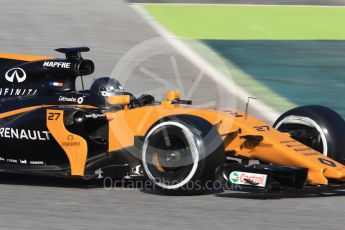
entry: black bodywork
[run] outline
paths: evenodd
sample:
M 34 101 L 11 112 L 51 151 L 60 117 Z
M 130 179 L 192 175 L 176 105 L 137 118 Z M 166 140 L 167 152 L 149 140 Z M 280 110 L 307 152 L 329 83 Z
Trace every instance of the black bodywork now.
M 87 141 L 88 155 L 85 170 L 84 179 L 100 178 L 108 175 L 121 177 L 130 176 L 141 176 L 140 170 L 136 168 L 140 163 L 137 157 L 133 156 L 133 149 L 128 153 L 125 149 L 115 153 L 108 153 L 108 122 L 104 112 L 107 106 L 103 98 L 97 95 L 92 95 L 88 90 L 76 91 L 75 81 L 78 76 L 93 74 L 94 66 L 93 61 L 83 59 L 79 53 L 89 51 L 85 47 L 66 49 L 56 49 L 66 55 L 66 59 L 49 59 L 30 62 L 10 59 L 0 59 L 0 103 L 0 170 L 5 172 L 16 173 L 36 174 L 63 177 L 70 177 L 70 168 L 69 161 L 64 151 L 48 131 L 46 124 L 46 109 L 64 109 L 64 123 L 67 130 L 81 136 Z M 34 108 L 27 111 L 24 108 Z M 115 105 L 112 109 L 119 109 Z

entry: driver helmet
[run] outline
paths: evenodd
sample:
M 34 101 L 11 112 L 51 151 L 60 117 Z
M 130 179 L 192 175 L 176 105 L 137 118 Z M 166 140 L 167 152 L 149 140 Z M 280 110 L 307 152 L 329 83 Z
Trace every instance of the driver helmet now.
M 90 89 L 91 94 L 100 96 L 104 97 L 108 97 L 114 95 L 122 95 L 124 92 L 124 90 L 120 83 L 116 80 L 112 78 L 107 77 L 103 77 L 94 81 Z

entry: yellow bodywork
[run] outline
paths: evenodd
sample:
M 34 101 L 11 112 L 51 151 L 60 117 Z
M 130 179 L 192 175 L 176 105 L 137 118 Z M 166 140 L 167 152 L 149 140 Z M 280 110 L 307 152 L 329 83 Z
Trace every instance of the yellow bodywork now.
M 292 166 L 306 168 L 308 169 L 308 182 L 311 184 L 317 184 L 324 185 L 328 184 L 328 179 L 335 179 L 341 181 L 345 181 L 345 166 L 304 145 L 297 141 L 291 138 L 289 134 L 280 132 L 275 129 L 266 123 L 250 115 L 245 116 L 242 111 L 232 110 L 201 109 L 189 106 L 183 106 L 178 104 L 174 104 L 169 100 L 163 101 L 158 105 L 146 106 L 130 109 L 126 106 L 128 102 L 128 98 L 122 97 L 117 100 L 113 98 L 112 102 L 120 102 L 125 105 L 123 110 L 107 111 L 105 114 L 109 122 L 108 145 L 108 151 L 111 152 L 132 146 L 136 136 L 145 136 L 149 129 L 158 121 L 168 116 L 185 114 L 197 116 L 206 120 L 217 128 L 219 134 L 223 140 L 225 151 L 236 157 L 243 157 L 251 159 L 256 159 L 282 166 Z M 63 120 L 63 110 L 55 110 L 47 109 L 47 127 L 56 140 L 64 150 L 70 162 L 71 170 L 71 175 L 83 176 L 87 157 L 87 144 L 84 138 L 75 134 L 71 133 L 65 128 Z M 35 106 L 5 113 L 0 117 L 4 117 L 19 113 L 36 109 L 39 107 L 48 107 L 53 105 Z M 258 136 L 262 137 L 262 141 L 256 145 L 246 144 L 245 136 Z M 95 107 L 86 105 L 76 105 L 79 107 L 95 109 Z M 175 99 L 180 96 L 170 94 L 168 98 Z
M 77 135 L 70 132 L 65 128 L 63 120 L 64 114 L 64 110 L 56 110 L 48 109 L 46 115 L 46 121 L 47 127 L 50 132 L 58 143 L 62 148 L 66 154 L 69 160 L 71 171 L 71 175 L 76 176 L 84 176 L 85 164 L 86 162 L 88 149 L 86 140 L 82 137 Z
M 224 110 L 213 110 L 201 109 L 173 104 L 169 101 L 164 101 L 159 105 L 142 107 L 131 110 L 127 109 L 111 112 L 105 112 L 109 122 L 109 152 L 117 150 L 134 145 L 134 140 L 135 136 L 144 136 L 152 125 L 159 120 L 165 117 L 173 115 L 184 114 L 194 115 L 202 118 L 217 126 L 219 134 L 223 139 L 226 151 L 232 152 L 234 156 L 239 156 L 253 159 L 257 159 L 278 165 L 302 167 L 308 169 L 308 182 L 311 184 L 328 184 L 328 179 L 345 180 L 345 166 L 302 144 L 290 138 L 289 134 L 279 132 L 264 122 L 252 116 L 245 117 L 242 111 Z M 262 136 L 263 140 L 257 146 L 246 145 L 243 135 Z
M 46 60 L 55 59 L 55 57 L 45 56 L 36 56 L 30 55 L 14 54 L 4 53 L 0 53 L 0 58 L 7 59 L 17 60 L 24 61 L 33 61 Z

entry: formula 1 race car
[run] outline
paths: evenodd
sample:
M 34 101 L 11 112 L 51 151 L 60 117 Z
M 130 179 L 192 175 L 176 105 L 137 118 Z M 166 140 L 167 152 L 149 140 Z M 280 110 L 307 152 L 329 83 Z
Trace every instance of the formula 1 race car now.
M 81 58 L 81 52 L 90 51 L 87 47 L 63 48 L 56 50 L 65 54 L 66 58 L 60 59 L 49 57 L 17 55 L 13 54 L 0 54 L 0 171 L 8 173 L 18 173 L 95 180 L 107 177 L 128 179 L 145 178 L 153 183 L 155 187 L 163 191 L 181 193 L 185 191 L 196 193 L 207 189 L 209 184 L 217 181 L 222 183 L 225 189 L 256 189 L 264 191 L 279 190 L 284 187 L 303 188 L 307 185 L 318 185 L 331 186 L 345 182 L 345 168 L 343 164 L 345 155 L 345 122 L 335 111 L 322 106 L 304 106 L 293 109 L 285 113 L 271 126 L 258 119 L 243 112 L 235 110 L 207 109 L 193 108 L 190 101 L 181 99 L 179 91 L 168 91 L 164 101 L 156 101 L 152 95 L 143 95 L 137 98 L 123 89 L 117 80 L 109 78 L 100 78 L 93 82 L 89 90 L 76 91 L 75 81 L 77 77 L 92 74 L 94 70 L 94 62 Z

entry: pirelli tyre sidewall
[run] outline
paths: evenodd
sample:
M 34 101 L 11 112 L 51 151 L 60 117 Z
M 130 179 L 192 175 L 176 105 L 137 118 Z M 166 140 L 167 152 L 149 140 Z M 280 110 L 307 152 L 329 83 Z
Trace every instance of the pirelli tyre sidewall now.
M 329 157 L 340 162 L 344 162 L 345 154 L 345 143 L 344 139 L 345 135 L 345 122 L 343 118 L 338 114 L 334 111 L 329 108 L 323 106 L 317 105 L 309 105 L 295 108 L 288 111 L 281 115 L 274 124 L 273 127 L 279 130 L 283 130 L 283 125 L 287 123 L 292 123 L 296 122 L 296 124 L 305 122 L 312 126 L 317 130 L 320 135 L 321 140 L 323 144 L 323 148 L 320 152 Z
M 204 119 L 189 115 L 180 115 L 167 117 L 154 124 L 146 134 L 142 150 L 142 159 L 145 174 L 154 184 L 156 188 L 169 195 L 188 194 L 198 194 L 206 190 L 215 180 L 215 171 L 218 166 L 224 164 L 225 158 L 222 140 L 218 133 L 217 128 Z M 169 151 L 174 153 L 175 149 L 177 152 L 174 157 L 183 160 L 177 160 L 177 167 L 167 166 L 167 160 L 162 160 L 164 164 L 156 166 L 159 157 L 165 159 L 166 154 L 170 157 Z M 167 146 L 165 138 L 169 139 L 171 148 Z

